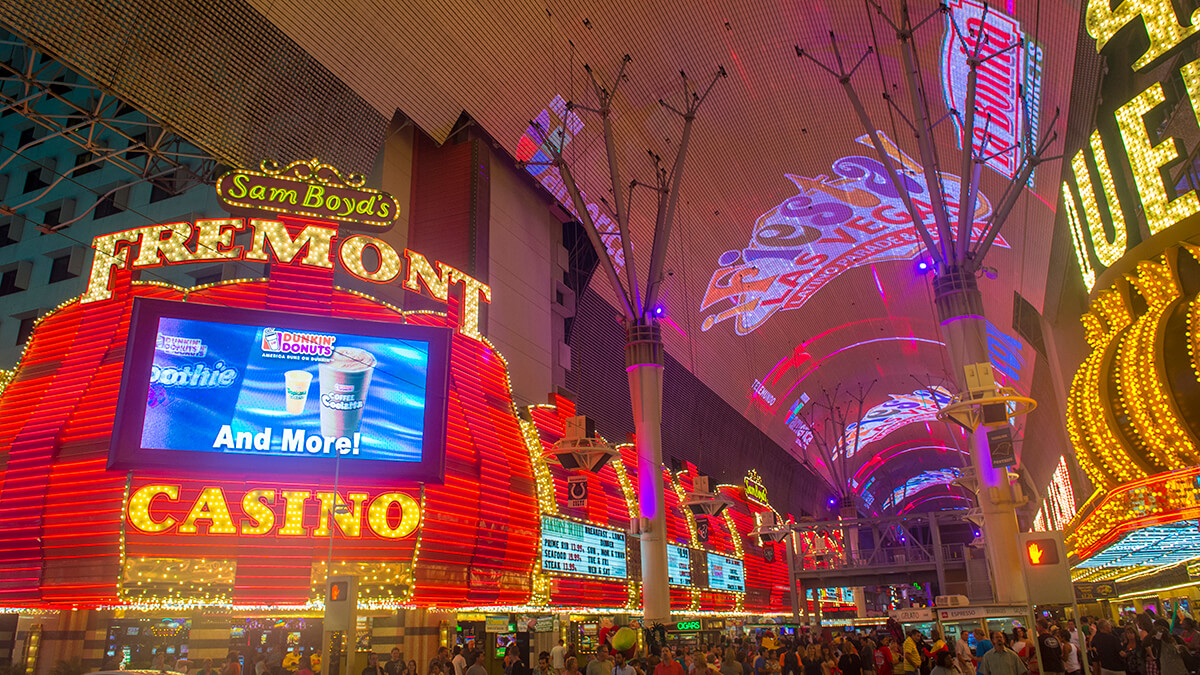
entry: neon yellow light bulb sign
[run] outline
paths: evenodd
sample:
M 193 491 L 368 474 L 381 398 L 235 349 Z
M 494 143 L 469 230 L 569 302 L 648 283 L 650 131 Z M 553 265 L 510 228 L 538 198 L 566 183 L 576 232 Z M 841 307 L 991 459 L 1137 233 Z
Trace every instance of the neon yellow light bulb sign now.
M 1125 150 L 1123 155 L 1107 152 L 1099 131 L 1093 132 L 1090 139 L 1091 161 L 1082 150 L 1071 159 L 1074 181 L 1064 181 L 1061 192 L 1075 250 L 1086 288 L 1091 292 L 1102 269 L 1114 265 L 1136 242 L 1131 240 L 1125 208 L 1139 208 L 1145 215 L 1148 236 L 1155 235 L 1200 212 L 1200 197 L 1193 191 L 1177 193 L 1164 180 L 1164 169 L 1181 159 L 1180 144 L 1173 136 L 1156 140 L 1146 121 L 1161 113 L 1169 103 L 1163 84 L 1155 82 L 1119 107 L 1109 125 L 1117 134 L 1107 139 L 1109 148 L 1115 148 L 1118 136 Z M 1200 10 L 1184 26 L 1170 0 L 1122 0 L 1114 10 L 1111 0 L 1088 0 L 1085 24 L 1099 51 L 1122 30 L 1145 29 L 1149 45 L 1130 67 L 1140 71 L 1179 47 L 1200 30 Z M 1194 116 L 1200 123 L 1200 59 L 1183 65 L 1178 72 Z M 1124 161 L 1134 181 L 1130 193 L 1135 193 L 1139 203 L 1122 205 L 1114 180 L 1113 161 Z M 1093 254 L 1099 266 L 1093 264 Z

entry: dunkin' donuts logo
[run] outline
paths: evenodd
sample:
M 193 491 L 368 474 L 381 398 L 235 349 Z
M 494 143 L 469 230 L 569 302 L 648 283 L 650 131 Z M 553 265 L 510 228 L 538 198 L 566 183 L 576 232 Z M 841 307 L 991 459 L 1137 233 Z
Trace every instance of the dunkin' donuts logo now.
M 832 176 L 805 177 L 787 174 L 799 192 L 758 218 L 747 246 L 722 253 L 699 308 L 709 313 L 701 325 L 704 332 L 731 318 L 736 334 L 747 335 L 763 325 L 777 311 L 799 309 L 825 285 L 851 269 L 885 261 L 913 261 L 923 254 L 923 245 L 900 195 L 879 159 L 863 156 L 846 156 L 832 163 Z M 922 167 L 880 132 L 886 151 L 899 165 L 902 182 L 921 218 L 937 242 L 935 220 Z M 939 172 L 949 217 L 956 220 L 962 180 L 954 174 Z M 980 191 L 972 222 L 971 241 L 980 241 L 992 210 L 989 199 Z M 994 245 L 1009 248 L 1002 236 L 997 238 Z M 863 145 L 871 145 L 867 135 L 855 139 Z
M 331 335 L 288 331 L 269 327 L 264 329 L 261 347 L 264 352 L 307 355 L 323 357 L 331 357 L 334 352 L 333 347 L 336 337 Z

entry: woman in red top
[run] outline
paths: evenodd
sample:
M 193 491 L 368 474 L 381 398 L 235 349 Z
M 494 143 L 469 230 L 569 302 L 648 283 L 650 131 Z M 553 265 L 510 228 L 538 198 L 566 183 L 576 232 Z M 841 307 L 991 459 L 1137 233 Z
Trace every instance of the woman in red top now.
M 894 642 L 891 636 L 884 637 L 880 646 L 874 650 L 873 659 L 877 675 L 893 675 L 893 669 L 894 657 L 889 646 Z

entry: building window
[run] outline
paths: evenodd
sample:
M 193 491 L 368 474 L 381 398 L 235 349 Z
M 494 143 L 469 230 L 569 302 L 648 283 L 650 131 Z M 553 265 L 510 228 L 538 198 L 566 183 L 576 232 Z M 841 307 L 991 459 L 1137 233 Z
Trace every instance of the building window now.
M 39 166 L 30 170 L 26 176 L 23 192 L 27 193 L 36 190 L 43 189 L 49 185 L 48 178 L 46 169 Z
M 79 275 L 71 271 L 71 262 L 72 258 L 71 254 L 67 254 L 52 259 L 49 280 L 51 284 L 75 278 Z
M 4 247 L 19 242 L 21 233 L 20 230 L 21 224 L 11 217 L 0 221 L 0 247 Z
M 144 149 L 147 139 L 147 133 L 143 133 L 131 137 L 129 147 L 142 146 L 143 149 L 130 151 L 125 154 L 125 158 L 131 162 L 145 157 L 146 155 Z
M 157 182 L 153 182 L 149 199 L 149 203 L 154 203 L 168 199 L 177 195 Z
M 44 221 L 44 225 L 45 229 L 52 229 L 56 227 L 60 224 L 62 215 L 62 206 L 46 211 Z
M 222 273 L 219 271 L 196 276 L 194 286 L 200 286 L 222 282 Z
M 99 162 L 87 164 L 97 157 L 92 152 L 84 152 L 76 155 L 75 160 L 75 168 L 73 175 L 77 177 L 99 170 L 101 166 Z
M 125 208 L 124 190 L 119 190 L 110 194 L 101 199 L 93 211 L 93 219 L 96 220 L 123 212 Z
M 0 296 L 5 296 L 23 290 L 17 285 L 18 269 L 14 267 L 0 274 Z
M 31 335 L 37 318 L 36 316 L 31 316 L 20 319 L 18 329 L 16 345 L 22 345 L 26 343 Z

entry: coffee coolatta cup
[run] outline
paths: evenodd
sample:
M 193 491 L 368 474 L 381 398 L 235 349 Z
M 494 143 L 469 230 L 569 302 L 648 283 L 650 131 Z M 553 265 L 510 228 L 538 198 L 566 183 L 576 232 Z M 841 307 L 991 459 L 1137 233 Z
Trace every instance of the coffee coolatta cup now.
M 328 437 L 350 437 L 359 430 L 376 359 L 371 353 L 359 348 L 347 347 L 337 347 L 330 359 L 318 366 L 320 390 L 320 411 L 321 435 Z

